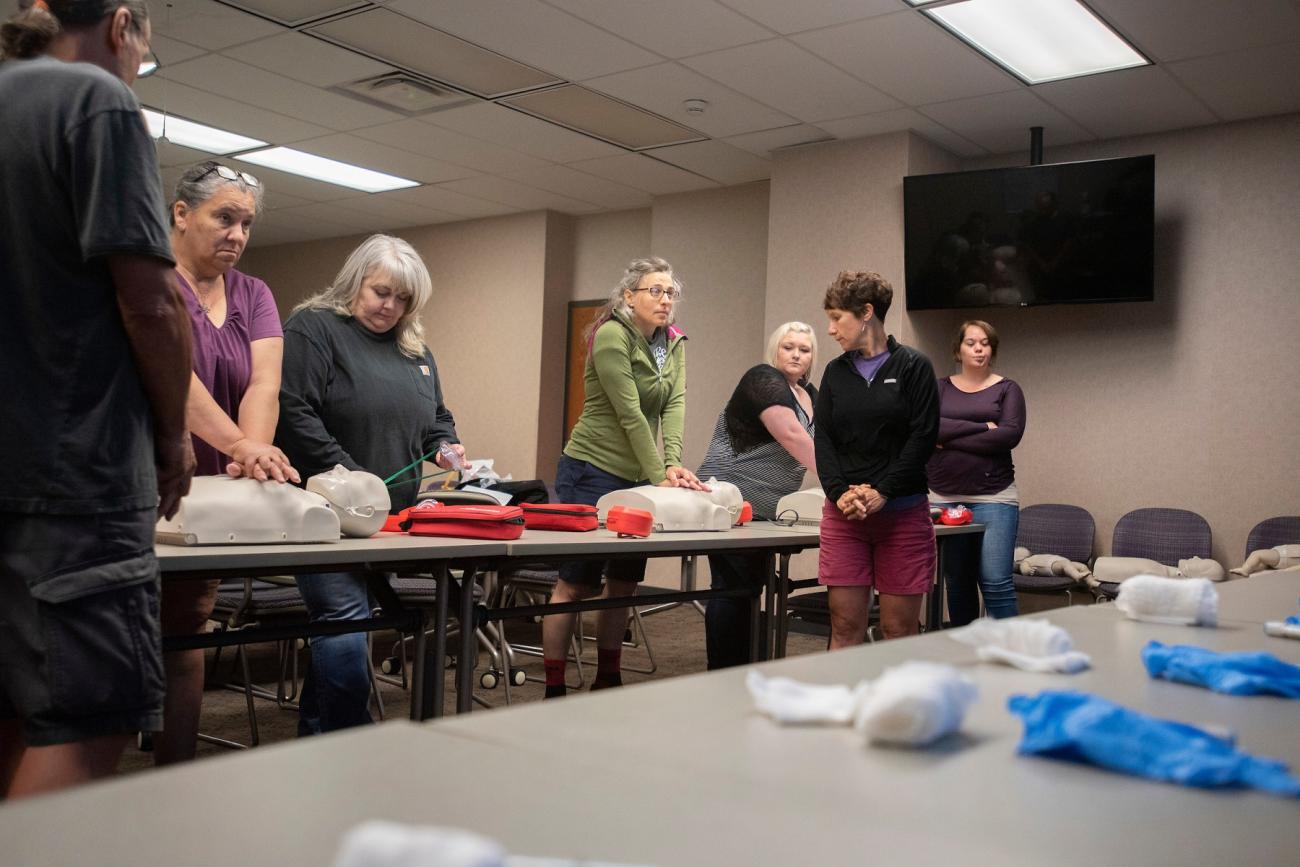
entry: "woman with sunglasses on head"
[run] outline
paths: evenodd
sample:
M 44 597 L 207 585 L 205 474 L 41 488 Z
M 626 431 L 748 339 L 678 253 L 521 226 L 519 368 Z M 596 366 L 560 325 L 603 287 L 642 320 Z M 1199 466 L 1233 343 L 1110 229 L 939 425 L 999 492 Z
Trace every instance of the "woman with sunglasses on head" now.
M 198 466 L 197 475 L 229 474 L 278 483 L 300 479 L 284 454 L 272 444 L 278 416 L 283 334 L 275 302 L 267 284 L 236 270 L 262 202 L 263 188 L 255 177 L 210 160 L 188 169 L 178 181 L 170 208 L 171 238 L 177 281 L 189 313 L 194 334 L 191 383 L 186 413 Z M 172 651 L 165 655 L 168 692 L 163 733 L 155 739 L 155 762 L 165 764 L 194 757 L 203 684 L 203 650 Z M 164 585 L 162 613 L 164 635 L 187 635 L 201 632 L 215 605 L 217 581 L 203 582 L 172 582 Z
M 667 260 L 653 257 L 631 261 L 589 332 L 582 412 L 570 436 L 558 468 L 555 486 L 560 502 L 594 504 L 607 492 L 648 484 L 706 490 L 691 471 L 681 465 L 686 382 L 684 333 L 673 324 L 682 288 Z M 630 596 L 645 574 L 645 559 L 565 563 L 550 602 L 567 604 L 599 594 L 603 575 L 606 580 L 608 597 Z M 592 690 L 621 685 L 621 648 L 627 620 L 626 608 L 601 610 L 597 629 L 598 669 Z M 576 614 L 547 615 L 542 626 L 547 698 L 564 696 L 567 650 Z M 662 427 L 663 455 L 659 453 L 654 439 Z

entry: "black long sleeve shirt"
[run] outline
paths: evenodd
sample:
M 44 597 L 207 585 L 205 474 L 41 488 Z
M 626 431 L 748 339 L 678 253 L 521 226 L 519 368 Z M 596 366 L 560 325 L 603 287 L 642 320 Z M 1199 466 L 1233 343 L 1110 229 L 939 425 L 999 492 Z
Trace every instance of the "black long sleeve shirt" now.
M 854 484 L 869 484 L 889 500 L 928 492 L 925 467 L 937 441 L 939 422 L 939 400 L 934 372 L 930 360 L 914 349 L 900 344 L 890 335 L 886 346 L 891 355 L 869 383 L 855 370 L 852 353 L 844 353 L 826 366 L 816 404 L 817 425 L 814 439 L 818 473 L 824 492 L 833 503 Z
M 393 332 L 375 334 L 351 317 L 342 317 L 330 310 L 305 309 L 292 316 L 285 325 L 284 352 L 276 442 L 305 479 L 340 464 L 352 470 L 361 469 L 385 478 L 445 442 L 458 442 L 452 414 L 444 405 L 437 368 L 427 346 L 422 357 L 416 359 L 401 352 Z M 389 488 L 394 512 L 415 502 L 418 473 L 414 468 L 408 475 L 413 482 Z

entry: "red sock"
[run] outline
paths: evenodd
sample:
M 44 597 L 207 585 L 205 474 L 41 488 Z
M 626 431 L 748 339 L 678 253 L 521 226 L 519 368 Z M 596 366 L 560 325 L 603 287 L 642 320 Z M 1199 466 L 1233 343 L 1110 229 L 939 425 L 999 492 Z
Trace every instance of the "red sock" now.
M 606 676 L 621 676 L 621 646 L 613 649 L 598 648 L 598 660 L 597 677 Z
M 546 686 L 563 686 L 566 681 L 566 666 L 567 662 L 564 658 L 559 660 L 543 659 Z

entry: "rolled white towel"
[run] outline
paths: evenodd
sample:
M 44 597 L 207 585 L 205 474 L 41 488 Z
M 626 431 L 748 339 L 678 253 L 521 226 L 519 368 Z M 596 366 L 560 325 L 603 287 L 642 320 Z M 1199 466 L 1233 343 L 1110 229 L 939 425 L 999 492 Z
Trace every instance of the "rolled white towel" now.
M 887 670 L 870 685 L 858 708 L 854 722 L 855 728 L 871 742 L 915 746 L 925 746 L 946 735 L 959 729 L 967 709 L 977 699 L 977 689 L 973 681 L 948 665 L 919 661 L 910 661 Z
M 345 833 L 333 867 L 504 867 L 507 863 L 507 853 L 496 841 L 462 829 L 431 826 L 411 826 L 383 820 L 368 820 Z
M 806 684 L 782 677 L 767 677 L 752 669 L 746 676 L 746 685 L 758 710 L 782 724 L 846 724 L 853 720 L 855 710 L 868 685 L 864 682 L 852 689 L 842 685 L 822 685 Z
M 1128 618 L 1141 621 L 1179 625 L 1216 626 L 1218 594 L 1211 581 L 1205 578 L 1169 578 L 1151 575 L 1137 575 L 1122 583 L 1115 604 Z
M 1071 674 L 1090 668 L 1090 658 L 1087 654 L 1074 650 L 1072 639 L 1066 630 L 1042 619 L 1000 619 L 982 618 L 963 628 L 946 632 L 951 638 L 975 648 L 977 656 L 981 661 L 1002 663 L 1030 672 Z

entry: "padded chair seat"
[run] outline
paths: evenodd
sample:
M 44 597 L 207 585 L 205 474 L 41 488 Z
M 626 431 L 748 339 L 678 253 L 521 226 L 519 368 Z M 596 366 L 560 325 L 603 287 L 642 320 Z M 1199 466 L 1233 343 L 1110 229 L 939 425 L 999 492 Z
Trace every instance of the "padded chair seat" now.
M 1053 592 L 1073 589 L 1078 585 L 1071 577 L 1054 575 L 1046 576 L 1028 576 L 1016 574 L 1013 577 L 1015 588 L 1022 591 Z
M 1101 582 L 1094 588 L 1094 592 L 1099 596 L 1103 596 L 1109 599 L 1113 599 L 1117 598 L 1121 586 L 1121 582 Z
M 252 619 L 271 614 L 288 614 L 305 612 L 305 603 L 296 587 L 286 587 L 254 579 L 251 597 L 246 603 L 244 589 L 241 582 L 239 586 L 221 587 L 218 592 L 214 612 L 228 615 L 243 610 L 244 617 Z
M 437 582 L 432 578 L 413 576 L 397 576 L 389 579 L 389 583 L 401 601 L 418 605 L 435 605 L 437 601 Z M 481 600 L 484 594 L 484 589 L 476 582 L 473 586 L 473 592 L 475 600 Z M 453 600 L 458 597 L 458 584 L 453 586 L 451 595 Z

